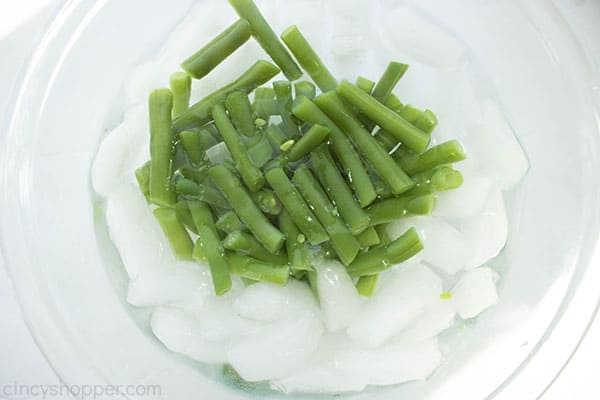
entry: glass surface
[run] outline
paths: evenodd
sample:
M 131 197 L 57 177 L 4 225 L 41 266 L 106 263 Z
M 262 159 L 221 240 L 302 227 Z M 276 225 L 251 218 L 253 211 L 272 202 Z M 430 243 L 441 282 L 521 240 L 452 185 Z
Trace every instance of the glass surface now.
M 136 64 L 152 58 L 155 50 L 192 5 L 192 0 L 69 1 L 48 29 L 35 52 L 14 99 L 14 110 L 0 145 L 0 217 L 2 249 L 29 327 L 49 362 L 65 383 L 161 384 L 162 398 L 242 399 L 257 396 L 223 384 L 220 369 L 202 367 L 167 351 L 148 331 L 141 330 L 146 317 L 123 302 L 127 281 L 118 268 L 118 257 L 106 250 L 107 238 L 102 236 L 102 206 L 92 194 L 89 169 L 102 134 L 121 119 L 123 80 Z M 429 380 L 389 388 L 371 389 L 352 398 L 387 399 L 409 398 L 448 399 L 525 399 L 537 397 L 557 374 L 578 344 L 597 308 L 600 287 L 598 244 L 600 167 L 598 112 L 591 99 L 592 68 L 552 1 L 500 1 L 496 2 L 427 0 L 416 2 L 413 6 L 456 35 L 468 48 L 474 79 L 501 104 L 532 165 L 524 181 L 506 197 L 510 225 L 508 246 L 492 264 L 501 274 L 500 303 L 476 320 L 443 335 L 449 349 L 444 364 Z M 281 7 L 274 25 L 277 31 L 297 20 L 297 12 L 286 12 L 288 7 L 311 3 L 323 7 L 324 17 L 337 11 L 358 15 L 364 11 L 353 1 L 273 0 Z M 341 76 L 352 70 L 375 77 L 387 60 L 368 59 L 332 68 Z M 371 2 L 373 23 L 398 1 L 380 0 Z M 371 29 L 368 21 L 355 29 Z

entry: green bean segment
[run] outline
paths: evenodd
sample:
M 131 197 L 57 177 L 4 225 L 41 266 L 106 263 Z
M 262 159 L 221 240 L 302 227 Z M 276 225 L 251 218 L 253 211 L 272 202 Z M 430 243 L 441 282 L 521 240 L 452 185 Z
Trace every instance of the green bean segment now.
M 149 179 L 149 198 L 151 202 L 159 206 L 172 206 L 175 202 L 175 196 L 172 190 L 171 178 L 172 174 L 172 163 L 174 154 L 173 137 L 171 126 L 171 117 L 173 101 L 173 95 L 169 89 L 156 89 L 149 96 L 150 153 L 151 159 Z
M 317 147 L 324 141 L 327 139 L 331 131 L 329 128 L 315 124 L 302 136 L 300 140 L 293 145 L 287 154 L 287 159 L 291 162 L 297 161 L 308 154 Z
M 170 77 L 170 87 L 173 94 L 173 99 L 172 116 L 175 118 L 186 110 L 189 106 L 191 91 L 191 77 L 187 74 L 183 72 L 175 72 Z
M 178 217 L 174 208 L 159 207 L 152 212 L 158 221 L 172 249 L 174 255 L 178 258 L 184 260 L 191 260 L 194 245 L 185 227 Z
M 239 276 L 256 281 L 267 282 L 283 285 L 287 283 L 289 275 L 289 266 L 286 264 L 274 264 L 269 262 L 258 260 L 248 256 L 229 251 L 226 254 L 226 259 L 229 265 L 230 272 Z
M 223 241 L 223 248 L 247 255 L 256 259 L 276 264 L 283 265 L 287 263 L 287 255 L 281 251 L 275 254 L 272 254 L 263 247 L 251 234 L 240 231 L 233 231 L 228 234 Z
M 239 132 L 248 137 L 254 136 L 255 132 L 255 122 L 251 105 L 247 93 L 240 91 L 234 91 L 228 95 L 225 101 L 225 105 L 233 124 Z

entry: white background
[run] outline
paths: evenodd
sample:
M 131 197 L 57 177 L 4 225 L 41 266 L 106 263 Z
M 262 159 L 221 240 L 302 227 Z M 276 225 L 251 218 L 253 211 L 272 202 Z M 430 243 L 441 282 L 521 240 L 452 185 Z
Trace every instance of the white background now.
M 19 71 L 26 62 L 33 45 L 59 4 L 60 0 L 0 0 L 0 126 L 2 126 L 9 95 Z M 10 282 L 2 266 L 0 264 L 0 389 L 5 385 L 11 385 L 16 381 L 22 384 L 57 384 L 58 379 L 34 343 L 20 314 Z M 600 318 L 596 318 L 594 324 L 571 361 L 549 390 L 543 395 L 542 400 L 577 400 L 600 399 L 599 377 L 600 353 Z M 570 23 L 596 65 L 600 71 L 600 0 L 560 0 L 559 5 L 564 11 Z M 27 397 L 12 396 L 8 399 L 27 399 Z M 596 98 L 600 100 L 600 88 L 595 88 L 598 94 Z

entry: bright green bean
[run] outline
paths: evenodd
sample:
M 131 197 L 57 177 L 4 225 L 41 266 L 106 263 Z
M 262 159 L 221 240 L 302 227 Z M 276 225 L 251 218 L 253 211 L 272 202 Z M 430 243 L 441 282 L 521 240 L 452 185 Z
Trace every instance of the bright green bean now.
M 331 203 L 326 194 L 310 171 L 306 165 L 302 165 L 296 171 L 292 180 L 330 237 L 332 247 L 344 265 L 349 265 L 356 256 L 360 248 L 359 242 L 350 232 L 342 220 L 338 215 L 333 204 Z
M 194 222 L 192 217 L 186 200 L 180 200 L 176 202 L 174 208 L 178 218 L 184 225 L 187 229 L 195 234 L 198 234 L 197 228 Z
M 248 193 L 240 183 L 233 173 L 223 165 L 218 165 L 210 169 L 209 174 L 229 202 L 233 209 L 242 221 L 268 251 L 274 254 L 280 249 L 285 240 L 284 235 L 269 221 L 252 200 Z
M 263 132 L 259 132 L 254 136 L 258 139 L 254 144 L 248 145 L 247 149 L 248 155 L 254 165 L 258 168 L 262 168 L 266 163 L 272 159 L 274 154 L 272 146 L 267 135 Z
M 369 275 L 361 276 L 358 280 L 356 284 L 357 291 L 361 296 L 368 297 L 372 296 L 376 288 L 379 278 L 380 274 Z
M 398 114 L 400 114 L 400 111 L 403 109 L 404 105 L 398 98 L 397 96 L 392 93 L 391 93 L 388 98 L 388 99 L 385 104 L 385 105 L 393 111 Z
M 170 75 L 170 86 L 173 96 L 172 118 L 176 117 L 186 110 L 189 106 L 191 91 L 191 78 L 186 72 L 176 72 Z
M 151 202 L 159 206 L 172 206 L 175 202 L 175 196 L 171 188 L 172 163 L 174 154 L 173 137 L 171 126 L 171 116 L 173 101 L 173 95 L 169 89 L 155 89 L 149 96 L 150 152 L 151 159 L 149 181 L 149 198 Z
M 410 104 L 406 104 L 398 113 L 399 115 L 407 121 L 414 125 L 415 125 L 417 121 L 421 116 L 423 113 L 423 111 L 416 107 Z
M 371 94 L 375 86 L 375 82 L 367 78 L 360 76 L 359 76 L 356 81 L 356 86 L 360 89 L 364 91 L 366 93 Z
M 309 258 L 309 253 L 306 244 L 298 241 L 298 236 L 302 234 L 294 223 L 287 211 L 283 210 L 279 215 L 278 223 L 280 228 L 286 237 L 286 250 L 290 264 L 294 270 L 300 270 L 304 271 L 309 270 L 313 270 Z
M 418 129 L 374 98 L 346 81 L 342 81 L 336 90 L 343 98 L 354 106 L 383 129 L 393 134 L 400 141 L 409 148 L 418 153 L 422 153 L 428 147 L 430 136 Z
M 154 210 L 153 213 L 160 225 L 164 234 L 169 242 L 174 255 L 179 259 L 186 260 L 191 260 L 194 245 L 184 225 L 178 218 L 174 208 L 159 207 Z
M 362 249 L 377 245 L 381 243 L 378 233 L 374 227 L 370 227 L 358 235 L 356 237 Z
M 366 229 L 369 224 L 369 216 L 360 206 L 354 198 L 349 188 L 339 172 L 326 146 L 322 145 L 311 153 L 311 167 L 323 187 L 326 191 L 329 197 L 336 206 L 337 210 L 344 221 L 349 228 L 353 235 L 357 235 Z
M 302 72 L 263 16 L 260 11 L 252 0 L 229 0 L 230 3 L 241 18 L 245 19 L 249 22 L 253 36 L 265 51 L 281 69 L 285 76 L 291 81 L 301 78 Z
M 277 254 L 272 254 L 263 247 L 251 234 L 240 231 L 235 231 L 229 233 L 223 241 L 223 245 L 225 249 L 235 251 L 239 253 L 244 254 L 259 260 L 280 265 L 285 265 L 287 262 L 287 255 L 281 249 Z
M 406 72 L 409 66 L 405 64 L 397 62 L 390 62 L 380 79 L 375 86 L 371 94 L 373 98 L 385 105 L 392 91 L 398 82 Z
M 370 221 L 372 226 L 394 221 L 395 220 L 413 215 L 429 215 L 432 211 L 435 204 L 435 194 L 426 194 L 413 197 L 406 197 L 392 198 L 377 202 L 368 208 L 368 212 L 370 217 Z
M 287 158 L 291 163 L 299 160 L 321 144 L 321 143 L 327 139 L 331 131 L 332 130 L 321 125 L 315 124 L 302 136 L 300 140 L 293 145 L 287 154 Z
M 239 132 L 248 137 L 254 136 L 255 132 L 255 125 L 252 108 L 247 93 L 240 91 L 234 91 L 228 95 L 225 101 L 225 106 L 234 125 Z
M 284 132 L 283 132 L 279 126 L 272 124 L 266 129 L 266 134 L 274 149 L 279 153 L 281 145 L 287 141 L 288 139 Z
M 149 198 L 149 191 L 150 169 L 150 161 L 148 161 L 142 165 L 142 166 L 135 170 L 135 174 L 138 185 L 142 193 L 147 201 Z
M 255 99 L 252 105 L 252 109 L 256 117 L 261 119 L 268 120 L 271 116 L 280 115 L 281 111 L 280 103 L 275 99 L 268 99 Z M 255 126 L 257 121 L 254 121 Z
M 280 37 L 293 54 L 298 61 L 301 67 L 305 70 L 322 92 L 334 90 L 337 86 L 337 81 L 325 66 L 323 62 L 296 26 L 293 25 L 284 30 Z
M 330 137 L 331 147 L 333 151 L 345 170 L 346 176 L 358 198 L 361 207 L 366 207 L 376 199 L 377 195 L 371 181 L 369 174 L 355 148 L 346 136 L 334 122 L 315 104 L 306 97 L 300 96 L 294 101 L 292 109 L 293 113 L 300 119 L 308 123 L 322 125 L 331 129 Z
M 259 87 L 255 89 L 254 94 L 254 101 L 259 100 L 274 100 L 276 96 L 274 89 L 271 87 Z
M 383 147 L 388 153 L 392 151 L 398 144 L 398 142 L 396 138 L 391 134 L 386 131 L 382 130 L 379 130 L 374 136 Z
M 283 285 L 287 283 L 289 275 L 289 266 L 286 264 L 279 265 L 255 259 L 248 256 L 229 251 L 225 253 L 230 269 L 231 273 L 238 275 L 242 277 L 257 281 L 268 282 Z
M 175 174 L 175 183 L 179 179 L 179 175 L 185 178 L 193 181 L 196 183 L 202 183 L 208 176 L 208 168 L 204 163 L 198 167 L 192 166 L 189 164 L 185 164 L 178 169 Z
M 248 229 L 244 224 L 239 218 L 235 212 L 230 210 L 221 215 L 217 220 L 214 226 L 219 230 L 227 234 L 236 231 L 244 231 Z
M 257 193 L 251 193 L 251 196 L 255 202 L 264 213 L 272 215 L 278 215 L 282 210 L 282 205 L 278 198 L 272 190 L 264 188 Z
M 265 177 L 267 181 L 276 194 L 283 206 L 287 211 L 296 225 L 312 244 L 319 244 L 329 239 L 328 235 L 321 225 L 318 220 L 296 188 L 289 179 L 282 168 L 274 168 L 265 173 Z
M 458 162 L 466 159 L 466 154 L 461 144 L 455 140 L 451 140 L 432 147 L 422 154 L 416 155 L 405 149 L 402 146 L 394 153 L 402 168 L 408 173 L 412 175 L 421 172 L 443 165 Z
M 447 166 L 443 166 L 417 174 L 413 178 L 416 184 L 414 188 L 404 194 L 407 197 L 418 195 L 428 194 L 455 189 L 461 186 L 463 182 L 462 173 Z
M 239 19 L 207 44 L 188 58 L 181 64 L 181 68 L 197 79 L 204 77 L 242 45 L 250 38 L 251 34 L 250 24 L 245 19 Z
M 249 93 L 257 87 L 266 82 L 279 73 L 279 69 L 272 64 L 263 60 L 259 60 L 243 73 L 234 81 L 212 93 L 190 107 L 173 121 L 173 127 L 174 131 L 179 132 L 187 128 L 195 126 L 202 126 L 208 123 L 211 119 L 211 111 L 214 106 L 223 102 L 229 93 L 239 90 Z
M 273 81 L 273 86 L 276 96 L 281 108 L 279 114 L 281 118 L 281 124 L 282 130 L 288 138 L 296 138 L 299 134 L 298 126 L 291 113 L 292 101 L 292 87 L 290 82 L 286 81 Z
M 316 88 L 314 84 L 312 82 L 308 81 L 299 81 L 301 82 L 296 82 L 294 85 L 295 97 L 302 96 L 304 96 L 310 99 L 313 99 L 316 95 Z
M 434 113 L 430 110 L 425 110 L 417 120 L 414 125 L 419 129 L 429 134 L 430 134 L 437 125 L 438 121 Z
M 200 140 L 200 132 L 194 131 L 181 131 L 179 135 L 180 140 L 190 162 L 197 165 L 203 163 L 205 159 L 205 152 L 206 148 L 204 148 Z M 210 134 L 206 133 L 213 140 Z
M 218 190 L 206 184 L 199 184 L 189 179 L 179 177 L 175 183 L 175 191 L 179 194 L 195 198 L 217 208 L 228 208 L 228 205 L 225 199 Z

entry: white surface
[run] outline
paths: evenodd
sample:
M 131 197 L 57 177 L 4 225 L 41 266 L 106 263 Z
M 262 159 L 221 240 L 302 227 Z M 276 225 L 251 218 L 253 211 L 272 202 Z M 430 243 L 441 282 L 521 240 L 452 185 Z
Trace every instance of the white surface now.
M 0 275 L 0 311 L 4 317 L 0 321 L 0 329 L 4 339 L 0 345 L 0 391 L 5 384 L 12 384 L 15 380 L 22 384 L 54 383 L 58 381 L 35 346 L 20 317 L 8 280 L 3 271 Z M 36 13 L 31 12 L 38 9 L 46 2 L 37 0 L 22 0 L 18 2 L 4 0 L 0 5 L 0 26 L 4 26 L 0 33 L 0 52 L 2 59 L 0 66 L 0 93 L 6 94 L 10 90 L 16 72 L 26 57 L 37 31 L 46 19 L 46 14 L 38 14 L 10 34 L 6 36 L 7 30 L 17 26 L 15 21 L 24 21 Z M 592 338 L 600 338 L 600 322 L 597 321 L 573 360 L 555 384 L 542 399 L 547 400 L 568 398 L 583 399 L 590 398 L 592 393 L 597 393 L 593 372 L 600 358 L 600 341 Z M 599 27 L 592 26 L 593 15 L 600 16 L 600 3 L 580 1 L 569 3 L 570 8 L 568 12 L 575 26 L 581 29 L 582 42 L 589 46 L 596 46 L 596 50 L 600 49 L 600 43 L 591 39 L 600 37 Z M 4 109 L 6 97 L 0 97 L 0 107 Z M 10 398 L 34 398 L 25 396 L 11 396 Z M 600 62 L 598 50 L 595 61 Z

